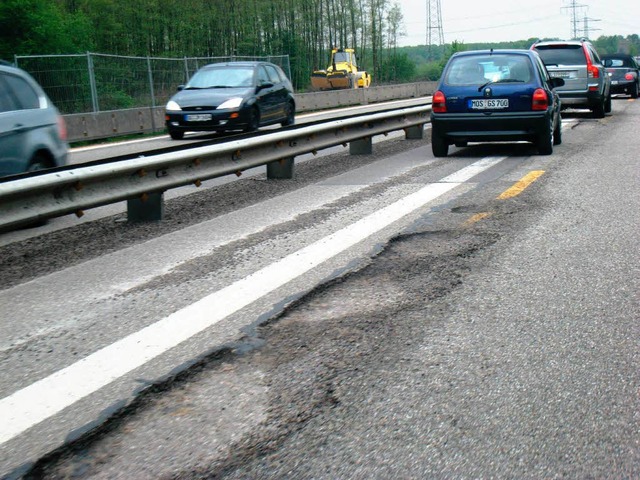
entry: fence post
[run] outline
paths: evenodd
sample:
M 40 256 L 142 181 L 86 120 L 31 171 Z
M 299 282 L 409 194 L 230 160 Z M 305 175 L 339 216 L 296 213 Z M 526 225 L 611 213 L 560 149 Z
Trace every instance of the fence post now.
M 92 57 L 90 52 L 87 52 L 87 59 L 89 75 L 90 86 L 92 101 L 93 112 L 95 113 L 99 112 L 99 107 L 96 84 L 94 67 Z
M 155 95 L 153 83 L 153 77 L 151 64 L 151 60 L 149 56 L 147 56 L 148 77 L 149 81 L 151 100 L 151 121 L 152 131 L 156 133 L 155 116 L 154 114 L 156 105 L 155 99 Z
M 189 77 L 188 60 L 186 56 L 184 58 L 185 76 L 185 83 L 188 81 Z

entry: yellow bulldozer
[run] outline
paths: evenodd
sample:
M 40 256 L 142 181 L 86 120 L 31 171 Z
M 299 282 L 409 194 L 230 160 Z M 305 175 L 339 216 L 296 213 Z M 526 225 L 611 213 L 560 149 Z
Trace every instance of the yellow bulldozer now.
M 311 78 L 312 90 L 328 90 L 345 89 L 368 88 L 371 83 L 371 75 L 365 71 L 359 71 L 357 66 L 356 57 L 354 49 L 344 48 L 332 48 L 330 63 L 326 70 L 317 70 L 312 73 Z

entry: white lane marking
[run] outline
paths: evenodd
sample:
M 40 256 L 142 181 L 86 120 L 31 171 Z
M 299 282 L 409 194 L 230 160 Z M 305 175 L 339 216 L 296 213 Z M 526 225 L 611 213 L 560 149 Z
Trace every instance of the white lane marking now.
M 79 361 L 0 400 L 0 445 L 129 372 L 142 365 L 283 285 L 303 274 L 458 186 L 479 173 L 502 161 L 507 157 L 488 157 L 462 169 L 444 180 L 455 178 L 458 182 L 447 181 L 430 184 L 418 191 L 214 293 L 177 312 L 90 355 Z

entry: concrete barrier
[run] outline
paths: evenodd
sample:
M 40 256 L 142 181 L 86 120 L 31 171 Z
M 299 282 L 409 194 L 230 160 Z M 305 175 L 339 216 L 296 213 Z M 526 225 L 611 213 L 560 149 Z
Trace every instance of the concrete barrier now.
M 99 112 L 64 115 L 67 126 L 69 143 L 74 143 L 140 133 L 149 133 L 165 131 L 164 120 L 164 106 Z M 436 82 L 419 82 L 415 83 L 372 87 L 365 89 L 344 90 L 295 94 L 296 104 L 296 109 L 298 113 L 382 102 L 386 101 L 406 99 L 432 95 L 435 90 Z

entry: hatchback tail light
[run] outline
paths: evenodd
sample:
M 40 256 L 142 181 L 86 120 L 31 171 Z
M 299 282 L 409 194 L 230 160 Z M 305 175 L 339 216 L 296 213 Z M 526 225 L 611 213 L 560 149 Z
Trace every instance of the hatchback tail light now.
M 543 110 L 547 110 L 549 105 L 549 101 L 547 93 L 544 89 L 539 88 L 534 91 L 532 101 L 532 110 L 536 111 Z
M 635 78 L 635 76 L 630 72 L 629 72 L 625 74 L 625 80 L 630 81 L 634 80 Z
M 66 123 L 64 119 L 61 115 L 58 115 L 57 118 L 58 133 L 60 137 L 63 141 L 67 141 L 67 130 Z
M 432 100 L 432 111 L 435 113 L 446 113 L 447 111 L 446 102 L 446 98 L 443 92 L 438 90 L 438 91 L 434 93 Z

